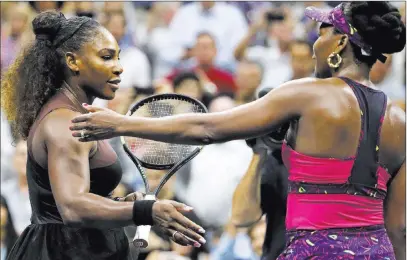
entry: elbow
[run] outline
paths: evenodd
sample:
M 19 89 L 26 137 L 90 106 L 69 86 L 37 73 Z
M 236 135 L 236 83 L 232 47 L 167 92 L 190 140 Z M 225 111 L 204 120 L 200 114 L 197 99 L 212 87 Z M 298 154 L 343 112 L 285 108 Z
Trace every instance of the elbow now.
M 216 137 L 215 131 L 213 131 L 213 128 L 204 123 L 198 123 L 200 124 L 189 128 L 187 132 L 182 135 L 181 139 L 187 139 L 192 140 L 193 143 L 197 145 L 208 145 L 219 142 L 219 138 Z
M 59 212 L 61 217 L 64 224 L 65 225 L 69 227 L 80 228 L 86 227 L 87 225 L 85 218 L 79 214 L 80 213 L 71 206 L 67 205 L 63 205 L 58 207 Z
M 86 227 L 86 224 L 83 218 L 72 212 L 71 213 L 67 213 L 61 214 L 61 217 L 64 224 L 65 225 L 69 227 L 77 228 L 81 228 Z
M 239 214 L 232 215 L 231 221 L 233 225 L 239 228 L 243 228 L 252 226 L 253 225 L 259 221 L 262 217 L 262 213 L 255 213 L 257 214 L 252 214 L 250 217 L 241 215 Z
M 215 143 L 213 138 L 212 138 L 209 136 L 204 136 L 206 137 L 202 137 L 199 141 L 198 139 L 199 144 L 204 145 L 209 145 Z

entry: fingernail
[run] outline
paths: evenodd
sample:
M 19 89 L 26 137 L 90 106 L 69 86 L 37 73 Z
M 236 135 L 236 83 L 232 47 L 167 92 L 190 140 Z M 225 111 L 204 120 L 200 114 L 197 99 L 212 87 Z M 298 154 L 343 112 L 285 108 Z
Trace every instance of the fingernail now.
M 206 242 L 207 241 L 203 238 L 200 238 L 199 241 L 200 243 L 205 244 Z
M 195 242 L 194 243 L 194 247 L 200 248 L 201 246 L 199 243 Z
M 89 105 L 86 103 L 81 104 L 86 107 L 87 106 Z
M 194 210 L 193 209 L 193 208 L 189 206 L 185 206 L 184 209 L 188 211 Z

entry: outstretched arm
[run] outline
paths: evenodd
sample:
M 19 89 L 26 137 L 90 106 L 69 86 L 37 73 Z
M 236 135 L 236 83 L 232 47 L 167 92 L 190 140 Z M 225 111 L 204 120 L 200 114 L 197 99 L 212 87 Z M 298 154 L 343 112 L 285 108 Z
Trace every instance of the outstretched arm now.
M 87 109 L 93 113 L 80 116 L 73 120 L 74 124 L 71 128 L 75 137 L 81 137 L 81 129 L 87 137 L 78 140 L 87 141 L 109 138 L 116 136 L 132 136 L 164 142 L 196 145 L 201 144 L 219 143 L 239 139 L 247 139 L 264 135 L 276 128 L 283 123 L 301 116 L 314 106 L 315 102 L 321 95 L 315 85 L 316 79 L 303 79 L 289 82 L 271 91 L 264 97 L 248 104 L 237 107 L 224 112 L 203 114 L 189 114 L 160 118 L 141 118 L 121 116 L 105 109 L 91 107 Z
M 145 201 L 125 202 L 119 202 L 90 192 L 89 156 L 94 143 L 81 143 L 71 136 L 68 127 L 69 122 L 77 113 L 62 108 L 48 115 L 44 122 L 43 128 L 48 156 L 48 167 L 50 183 L 57 207 L 63 221 L 67 225 L 72 226 L 94 228 L 108 228 L 123 227 L 134 224 L 149 225 L 155 224 L 164 227 L 170 237 L 175 229 L 185 236 L 177 236 L 177 242 L 183 244 L 190 244 L 195 242 L 184 237 L 189 237 L 197 241 L 203 238 L 198 234 L 200 227 L 182 215 L 179 211 L 190 210 L 183 204 L 167 201 L 159 201 L 146 205 Z

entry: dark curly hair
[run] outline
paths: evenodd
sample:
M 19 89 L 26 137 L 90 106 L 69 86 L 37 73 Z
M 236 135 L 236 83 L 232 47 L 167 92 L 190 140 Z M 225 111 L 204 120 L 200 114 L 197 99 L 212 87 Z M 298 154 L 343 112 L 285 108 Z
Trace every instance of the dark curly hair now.
M 13 133 L 16 138 L 21 137 L 26 140 L 31 127 L 43 105 L 60 89 L 64 80 L 68 77 L 70 72 L 67 67 L 65 61 L 65 54 L 68 52 L 76 52 L 80 50 L 84 43 L 92 41 L 98 32 L 100 24 L 94 20 L 86 17 L 74 17 L 67 20 L 62 13 L 54 11 L 45 11 L 36 16 L 32 23 L 33 31 L 36 36 L 36 40 L 20 53 L 14 62 L 2 76 L 1 91 L 1 104 L 4 111 L 13 128 Z
M 406 29 L 398 9 L 388 2 L 382 1 L 362 1 L 358 2 L 349 2 L 345 4 L 344 11 L 350 23 L 357 29 L 359 34 L 363 37 L 364 41 L 371 46 L 373 51 L 378 54 L 390 54 L 402 51 L 404 49 L 406 42 Z M 376 55 L 368 56 L 362 55 L 361 48 L 351 42 L 351 44 L 356 60 L 360 62 L 365 63 L 370 67 L 378 60 Z

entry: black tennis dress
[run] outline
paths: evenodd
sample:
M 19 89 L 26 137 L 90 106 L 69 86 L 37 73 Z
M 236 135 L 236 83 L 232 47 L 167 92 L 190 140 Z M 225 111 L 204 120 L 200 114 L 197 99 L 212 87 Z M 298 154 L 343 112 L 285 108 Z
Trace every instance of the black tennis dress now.
M 33 136 L 38 126 L 44 117 L 54 110 L 63 108 L 75 111 L 82 111 L 64 91 L 60 91 L 45 105 L 39 114 L 30 131 L 27 144 L 28 148 L 27 171 L 27 176 L 30 200 L 32 208 L 31 224 L 26 228 L 17 241 L 11 251 L 8 260 L 131 260 L 136 260 L 137 256 L 132 258 L 129 247 L 129 243 L 123 228 L 108 229 L 86 228 L 75 228 L 64 225 L 56 205 L 50 185 L 48 170 L 40 166 L 35 160 L 33 156 L 37 148 L 33 146 Z M 90 192 L 105 197 L 110 197 L 111 193 L 120 182 L 122 175 L 122 170 L 116 154 L 107 141 L 97 141 L 97 152 L 89 158 L 90 172 Z M 64 169 L 61 169 L 61 174 L 64 174 Z

